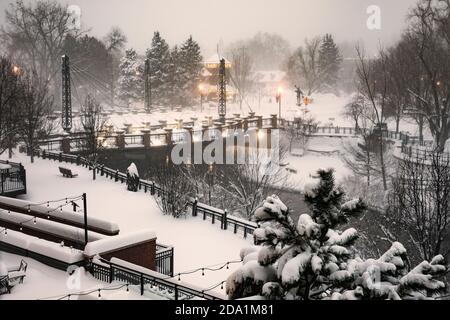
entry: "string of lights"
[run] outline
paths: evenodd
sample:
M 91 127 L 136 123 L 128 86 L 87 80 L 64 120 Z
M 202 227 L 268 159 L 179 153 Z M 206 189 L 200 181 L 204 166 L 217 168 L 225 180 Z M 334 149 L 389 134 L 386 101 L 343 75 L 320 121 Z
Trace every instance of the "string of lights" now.
M 61 199 L 55 200 L 51 200 L 36 204 L 28 204 L 19 208 L 27 209 L 28 212 L 31 212 L 31 208 L 33 207 L 45 205 L 50 206 L 50 203 L 56 203 L 64 201 L 66 202 L 56 207 L 51 210 L 46 211 L 47 216 L 48 215 L 59 210 L 62 211 L 62 207 L 63 208 L 74 203 L 72 202 L 79 200 L 83 198 L 82 196 L 77 196 L 75 197 L 69 197 Z M 35 225 L 37 222 L 37 217 L 33 217 L 20 222 L 19 223 L 20 229 L 21 231 L 23 225 L 32 221 Z M 6 227 L 0 230 L 0 234 L 3 233 L 6 235 L 8 230 Z M 0 212 L 7 212 L 7 214 L 11 214 L 11 210 L 0 209 Z M 50 219 L 50 216 L 48 216 L 48 219 Z
M 163 279 L 169 279 L 173 278 L 178 277 L 178 281 L 181 281 L 181 277 L 182 275 L 186 275 L 193 274 L 197 272 L 202 271 L 202 276 L 205 276 L 205 271 L 211 271 L 213 272 L 221 270 L 226 267 L 226 269 L 229 269 L 229 265 L 231 264 L 240 263 L 243 261 L 241 260 L 233 260 L 235 261 L 230 261 L 223 263 L 210 266 L 202 267 L 188 271 L 180 272 L 176 274 L 173 276 L 169 276 Z M 218 265 L 220 265 L 220 267 L 214 268 L 214 267 Z
M 129 286 L 133 286 L 128 283 L 125 284 L 105 287 L 75 292 L 63 294 L 37 299 L 38 300 L 52 300 L 54 299 L 59 300 L 63 300 L 67 298 L 69 301 L 71 297 L 76 296 L 86 296 L 96 292 L 98 292 L 98 298 L 101 298 L 101 292 L 104 291 L 111 291 L 120 290 L 125 287 L 126 287 L 126 291 L 129 292 Z

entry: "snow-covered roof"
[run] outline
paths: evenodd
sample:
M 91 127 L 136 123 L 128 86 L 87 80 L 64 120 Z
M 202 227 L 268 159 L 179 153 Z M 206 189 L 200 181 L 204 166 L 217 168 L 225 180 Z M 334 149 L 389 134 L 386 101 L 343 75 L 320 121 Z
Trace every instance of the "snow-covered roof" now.
M 229 67 L 231 66 L 231 62 L 224 57 L 220 55 L 217 53 L 215 53 L 215 54 L 211 56 L 204 62 L 206 66 L 211 65 L 216 65 L 220 64 L 220 60 L 223 59 L 225 59 L 226 66 Z
M 286 75 L 286 72 L 278 70 L 270 70 L 268 71 L 259 71 L 255 72 L 255 80 L 261 83 L 282 82 Z
M 83 260 L 83 255 L 82 251 L 68 247 L 58 243 L 52 242 L 32 236 L 24 234 L 23 233 L 11 230 L 8 230 L 8 234 L 0 233 L 0 242 L 8 243 L 17 247 L 55 259 L 64 262 L 68 264 L 72 264 L 77 263 Z
M 122 235 L 114 236 L 92 242 L 88 243 L 85 248 L 84 253 L 87 257 L 92 257 L 98 254 L 110 252 L 118 249 L 127 247 L 133 245 L 142 243 L 156 238 L 156 234 L 152 231 L 147 229 L 147 230 L 138 231 L 133 233 L 129 233 Z

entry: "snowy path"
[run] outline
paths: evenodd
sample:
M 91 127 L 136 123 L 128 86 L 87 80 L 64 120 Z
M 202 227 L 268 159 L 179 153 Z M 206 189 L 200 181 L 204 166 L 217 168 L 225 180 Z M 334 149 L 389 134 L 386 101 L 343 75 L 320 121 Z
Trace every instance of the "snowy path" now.
M 175 273 L 215 265 L 229 261 L 239 260 L 239 252 L 241 248 L 251 244 L 251 236 L 246 240 L 239 235 L 235 235 L 230 231 L 222 231 L 218 225 L 213 225 L 198 218 L 175 219 L 162 214 L 157 205 L 151 196 L 142 192 L 134 193 L 126 191 L 126 186 L 114 182 L 98 176 L 96 181 L 92 181 L 92 173 L 84 168 L 64 163 L 63 166 L 69 168 L 80 176 L 73 179 L 63 178 L 58 171 L 59 162 L 37 159 L 32 165 L 27 158 L 19 154 L 14 157 L 13 161 L 22 162 L 27 171 L 28 194 L 20 198 L 35 202 L 87 193 L 88 213 L 91 216 L 109 220 L 118 223 L 122 233 L 130 232 L 149 228 L 155 231 L 159 243 L 175 246 Z M 205 272 L 205 276 L 201 276 L 201 271 L 191 275 L 182 276 L 182 280 L 187 283 L 191 282 L 201 287 L 206 288 L 225 280 L 227 276 L 237 265 L 231 265 L 228 271 L 225 267 L 222 271 L 210 272 Z M 219 286 L 217 290 L 222 292 Z

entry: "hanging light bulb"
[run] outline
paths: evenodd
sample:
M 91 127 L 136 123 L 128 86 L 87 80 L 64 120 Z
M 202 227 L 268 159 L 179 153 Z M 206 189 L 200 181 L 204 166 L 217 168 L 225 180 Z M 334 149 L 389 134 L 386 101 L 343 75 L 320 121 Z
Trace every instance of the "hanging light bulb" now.
M 30 207 L 30 205 L 28 205 L 28 209 L 27 212 L 30 213 L 31 212 Z
M 129 294 L 129 284 L 127 284 L 126 286 L 126 290 Z
M 223 288 L 223 281 L 221 284 L 221 288 L 223 291 L 224 286 Z
M 98 297 L 100 300 L 101 296 L 101 289 L 99 289 L 98 292 Z
M 68 297 L 68 300 L 70 300 L 71 295 L 69 293 Z
M 9 230 L 5 229 L 5 236 L 7 236 L 7 231 Z
M 65 198 L 65 202 L 67 205 L 68 201 L 67 198 Z
M 205 275 L 204 270 L 202 267 L 202 276 L 204 276 Z
M 178 281 L 181 281 L 181 278 L 179 273 L 178 276 Z
M 47 207 L 49 207 L 49 202 L 47 202 Z
M 21 223 L 20 225 L 20 229 L 18 230 L 22 231 L 23 230 L 22 225 Z
M 226 269 L 229 269 L 229 262 L 227 262 L 226 267 Z
M 36 218 L 37 217 L 34 217 L 33 222 L 35 225 L 37 223 Z

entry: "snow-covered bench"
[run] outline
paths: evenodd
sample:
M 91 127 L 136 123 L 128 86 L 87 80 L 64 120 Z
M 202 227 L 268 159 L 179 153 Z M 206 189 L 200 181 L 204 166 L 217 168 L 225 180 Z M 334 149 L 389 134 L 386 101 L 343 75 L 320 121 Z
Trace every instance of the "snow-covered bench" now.
M 23 283 L 23 280 L 26 275 L 27 266 L 28 266 L 26 262 L 22 259 L 20 265 L 21 266 L 9 269 L 8 270 L 8 274 L 6 275 L 0 276 L 0 294 L 9 293 L 11 292 L 11 290 L 15 285 Z
M 72 178 L 79 176 L 77 175 L 79 174 L 73 174 L 71 170 L 66 168 L 60 167 L 59 168 L 60 173 L 65 177 Z

